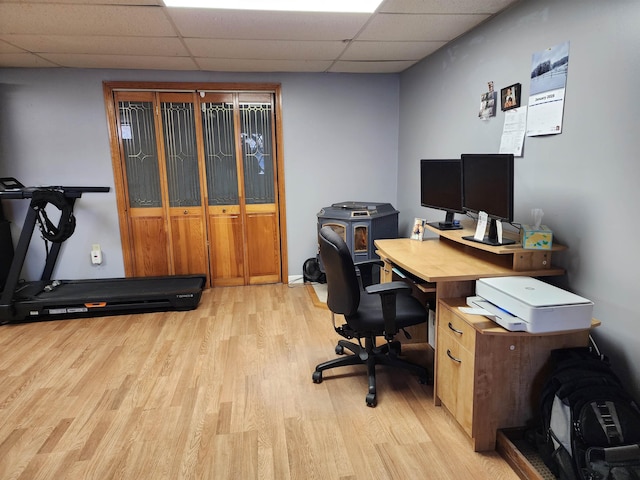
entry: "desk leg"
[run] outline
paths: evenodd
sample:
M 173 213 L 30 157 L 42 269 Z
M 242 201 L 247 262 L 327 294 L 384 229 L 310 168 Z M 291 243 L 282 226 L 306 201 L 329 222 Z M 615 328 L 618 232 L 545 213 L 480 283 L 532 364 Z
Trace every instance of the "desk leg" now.
M 471 296 L 475 294 L 475 280 L 469 281 L 437 282 L 436 287 L 436 306 L 437 306 L 440 299 L 449 298 L 454 298 Z M 442 404 L 438 394 L 438 387 L 439 375 L 438 370 L 437 351 L 434 354 L 434 405 L 439 406 Z M 439 312 L 436 307 L 436 312 L 435 335 L 437 336 L 439 321 Z M 434 338 L 434 345 L 437 345 L 437 338 Z M 442 381 L 446 381 L 448 380 L 443 378 Z
M 436 284 L 436 302 L 442 299 L 449 298 L 457 298 L 475 295 L 475 280 L 468 281 L 440 282 Z
M 380 283 L 387 283 L 393 281 L 393 271 L 392 273 L 393 264 L 386 258 L 382 258 L 383 266 L 380 272 Z

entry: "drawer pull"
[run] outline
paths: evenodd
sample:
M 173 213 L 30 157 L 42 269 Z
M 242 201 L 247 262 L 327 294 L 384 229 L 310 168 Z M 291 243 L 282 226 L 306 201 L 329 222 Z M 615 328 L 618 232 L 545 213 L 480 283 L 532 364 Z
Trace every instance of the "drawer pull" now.
M 462 363 L 462 360 L 457 358 L 452 355 L 449 349 L 447 349 L 447 356 L 452 360 L 457 363 Z
M 449 329 L 458 334 L 461 335 L 463 334 L 463 331 L 455 329 L 450 321 L 448 324 Z

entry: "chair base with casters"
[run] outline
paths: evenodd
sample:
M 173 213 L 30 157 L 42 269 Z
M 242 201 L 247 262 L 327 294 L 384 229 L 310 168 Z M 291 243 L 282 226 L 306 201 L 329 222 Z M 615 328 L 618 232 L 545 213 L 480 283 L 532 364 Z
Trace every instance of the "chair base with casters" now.
M 426 384 L 430 381 L 426 368 L 399 358 L 401 350 L 401 344 L 397 341 L 389 342 L 379 346 L 375 346 L 375 337 L 366 337 L 364 341 L 364 346 L 347 340 L 339 340 L 334 352 L 339 355 L 344 355 L 345 348 L 354 354 L 331 360 L 318 364 L 312 376 L 314 383 L 321 383 L 323 379 L 323 371 L 331 368 L 362 364 L 366 365 L 369 385 L 365 399 L 367 406 L 373 407 L 377 405 L 376 379 L 375 370 L 376 365 L 384 365 L 408 370 L 417 375 L 421 384 Z

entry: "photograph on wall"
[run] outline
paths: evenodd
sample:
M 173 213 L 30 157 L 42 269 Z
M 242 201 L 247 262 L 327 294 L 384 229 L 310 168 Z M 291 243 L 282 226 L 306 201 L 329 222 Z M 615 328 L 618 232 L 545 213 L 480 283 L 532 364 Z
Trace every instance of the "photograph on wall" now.
M 566 84 L 569 60 L 569 41 L 532 54 L 531 80 L 530 87 L 527 123 L 527 136 L 558 134 L 562 133 L 562 125 Z
M 497 93 L 494 89 L 494 84 L 491 80 L 488 84 L 488 91 L 482 94 L 481 97 L 480 108 L 478 116 L 481 119 L 485 120 L 491 117 L 496 117 L 496 111 Z
M 505 88 L 501 89 L 501 110 L 505 111 L 509 110 L 520 107 L 521 89 L 521 84 L 517 83 L 518 84 L 511 85 Z

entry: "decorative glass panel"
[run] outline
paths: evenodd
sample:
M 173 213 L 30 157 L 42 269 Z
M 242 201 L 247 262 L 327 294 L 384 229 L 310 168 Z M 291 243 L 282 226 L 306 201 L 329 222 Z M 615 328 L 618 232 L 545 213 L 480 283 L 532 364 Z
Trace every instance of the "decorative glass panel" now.
M 241 118 L 241 132 L 246 202 L 248 204 L 256 204 L 275 203 L 274 184 L 272 133 L 271 119 L 272 115 L 272 107 L 270 103 L 244 103 L 239 105 Z
M 124 101 L 119 103 L 120 126 L 128 188 L 130 208 L 141 208 L 158 207 L 162 205 L 160 185 L 158 158 L 156 143 L 153 109 L 153 104 L 149 102 L 134 102 Z
M 200 188 L 194 116 L 194 108 L 192 103 L 172 102 L 162 103 L 161 109 L 163 120 L 168 189 L 169 193 L 169 203 L 171 207 L 200 206 Z
M 322 227 L 327 226 L 329 227 L 342 238 L 342 239 L 345 243 L 347 241 L 346 234 L 346 228 L 344 225 L 328 223 L 325 223 L 321 225 Z
M 238 181 L 234 140 L 235 136 L 233 117 L 233 105 L 229 103 L 202 103 L 202 118 L 208 194 L 208 205 L 235 205 L 239 204 L 238 187 Z

